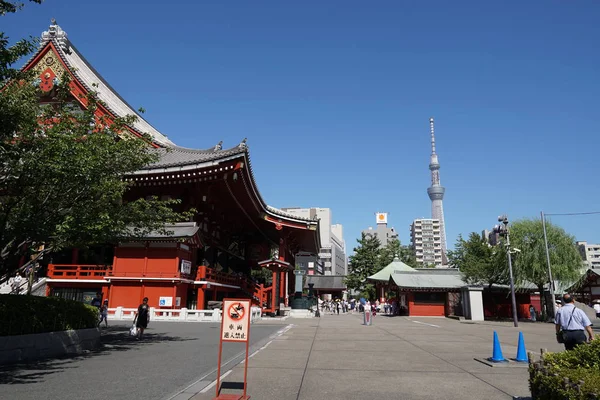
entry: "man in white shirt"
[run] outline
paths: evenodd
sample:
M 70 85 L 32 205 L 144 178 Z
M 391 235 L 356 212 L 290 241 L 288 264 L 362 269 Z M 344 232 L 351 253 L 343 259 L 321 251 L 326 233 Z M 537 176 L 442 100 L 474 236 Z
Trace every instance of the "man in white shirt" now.
M 563 295 L 563 306 L 557 312 L 555 319 L 555 323 L 557 339 L 562 338 L 566 350 L 572 350 L 575 346 L 586 342 L 586 337 L 585 332 L 587 332 L 590 342 L 594 336 L 591 326 L 591 322 L 587 316 L 582 310 L 575 307 L 573 303 L 573 298 L 568 294 Z

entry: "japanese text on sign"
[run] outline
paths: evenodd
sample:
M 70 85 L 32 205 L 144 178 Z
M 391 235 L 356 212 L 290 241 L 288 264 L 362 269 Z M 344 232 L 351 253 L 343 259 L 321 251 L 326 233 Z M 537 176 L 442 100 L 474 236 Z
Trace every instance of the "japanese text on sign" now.
M 225 341 L 246 342 L 248 339 L 250 316 L 250 300 L 225 300 L 223 303 L 223 318 L 221 335 L 221 339 Z

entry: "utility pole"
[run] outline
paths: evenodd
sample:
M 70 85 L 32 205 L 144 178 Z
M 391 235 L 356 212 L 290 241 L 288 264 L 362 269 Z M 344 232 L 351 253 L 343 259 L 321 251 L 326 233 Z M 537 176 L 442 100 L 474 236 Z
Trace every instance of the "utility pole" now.
M 545 215 L 543 211 L 541 211 L 541 217 L 543 229 L 544 237 L 546 258 L 548 271 L 549 285 L 549 289 L 552 300 L 551 302 L 552 312 L 551 319 L 556 315 L 556 302 L 554 288 L 554 282 L 551 269 L 548 240 L 547 239 L 547 233 L 546 226 Z M 541 295 L 543 296 L 543 292 Z
M 509 272 L 510 280 L 510 285 L 512 305 L 512 311 L 513 317 L 514 327 L 518 327 L 518 318 L 514 285 L 514 281 L 512 265 L 512 260 L 510 244 L 510 240 L 508 224 L 509 223 L 508 219 L 506 215 L 498 216 L 498 221 L 502 223 L 502 225 L 496 225 L 494 228 L 494 232 L 499 234 L 501 236 L 506 237 L 506 245 L 505 243 L 508 259 Z

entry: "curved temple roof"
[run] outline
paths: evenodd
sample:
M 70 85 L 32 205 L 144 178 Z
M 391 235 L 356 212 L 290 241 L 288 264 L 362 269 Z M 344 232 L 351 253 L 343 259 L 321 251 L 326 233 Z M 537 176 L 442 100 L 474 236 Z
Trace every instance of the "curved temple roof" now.
M 67 33 L 57 24 L 53 19 L 48 31 L 42 33 L 40 48 L 32 58 L 32 60 L 38 56 L 46 47 L 51 41 L 62 60 L 85 88 L 89 91 L 96 91 L 100 100 L 101 100 L 111 113 L 118 117 L 124 117 L 129 115 L 133 115 L 138 117 L 137 121 L 133 124 L 132 128 L 140 134 L 149 134 L 154 142 L 160 146 L 169 147 L 175 145 L 166 136 L 160 132 L 139 115 L 139 113 L 123 99 L 93 67 L 81 54 L 73 44 L 67 37 Z
M 253 189 L 263 208 L 266 213 L 278 218 L 283 218 L 289 221 L 312 225 L 318 225 L 318 220 L 302 217 L 285 212 L 277 208 L 267 205 L 257 188 L 253 173 L 246 139 L 234 147 L 226 149 L 222 149 L 222 142 L 210 149 L 201 150 L 199 149 L 192 149 L 176 146 L 165 148 L 150 149 L 159 155 L 159 160 L 134 173 L 134 175 L 146 175 L 159 173 L 178 172 L 212 166 L 228 160 L 239 159 L 247 164 Z
M 142 118 L 105 80 L 82 55 L 68 38 L 66 33 L 53 19 L 48 31 L 43 32 L 39 49 L 23 68 L 31 68 L 31 63 L 47 49 L 49 43 L 51 43 L 64 63 L 80 83 L 89 91 L 96 91 L 99 98 L 114 116 L 123 117 L 134 114 L 138 119 L 131 128 L 140 134 L 149 134 L 152 138 L 153 142 L 160 147 L 149 150 L 158 153 L 159 157 L 158 161 L 134 173 L 134 175 L 141 175 L 168 172 L 173 172 L 206 167 L 219 164 L 224 161 L 240 158 L 247 164 L 251 180 L 251 185 L 254 192 L 266 214 L 276 218 L 298 223 L 318 229 L 319 221 L 296 216 L 266 204 L 258 191 L 252 171 L 248 150 L 245 139 L 236 146 L 228 149 L 222 149 L 222 141 L 212 148 L 203 150 L 186 148 L 177 146 L 164 135 Z

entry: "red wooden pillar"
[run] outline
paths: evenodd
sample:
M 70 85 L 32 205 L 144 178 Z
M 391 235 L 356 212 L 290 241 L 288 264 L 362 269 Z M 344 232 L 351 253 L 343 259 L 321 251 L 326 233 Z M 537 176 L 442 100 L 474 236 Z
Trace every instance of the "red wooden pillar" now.
M 286 249 L 285 243 L 285 239 L 284 238 L 280 238 L 279 245 L 279 260 L 281 261 L 285 261 Z
M 111 307 L 112 302 L 113 286 L 112 282 L 111 282 L 108 287 L 108 298 L 109 302 L 108 307 Z
M 277 294 L 275 290 L 277 283 L 277 279 L 278 275 L 276 271 L 272 271 L 272 298 L 272 302 L 271 307 L 274 313 L 277 308 L 277 303 L 276 305 L 277 299 Z
M 205 290 L 203 287 L 199 287 L 197 290 L 197 308 L 198 310 L 202 310 L 205 309 Z
M 173 289 L 173 295 L 172 304 L 172 308 L 176 308 L 176 304 L 177 290 L 177 284 L 174 284 Z
M 287 291 L 285 274 L 287 274 L 283 271 L 280 271 L 279 274 L 280 284 L 280 288 L 279 292 L 280 296 L 280 302 L 285 302 Z
M 212 300 L 215 301 L 217 300 L 217 290 L 216 286 L 213 290 Z

